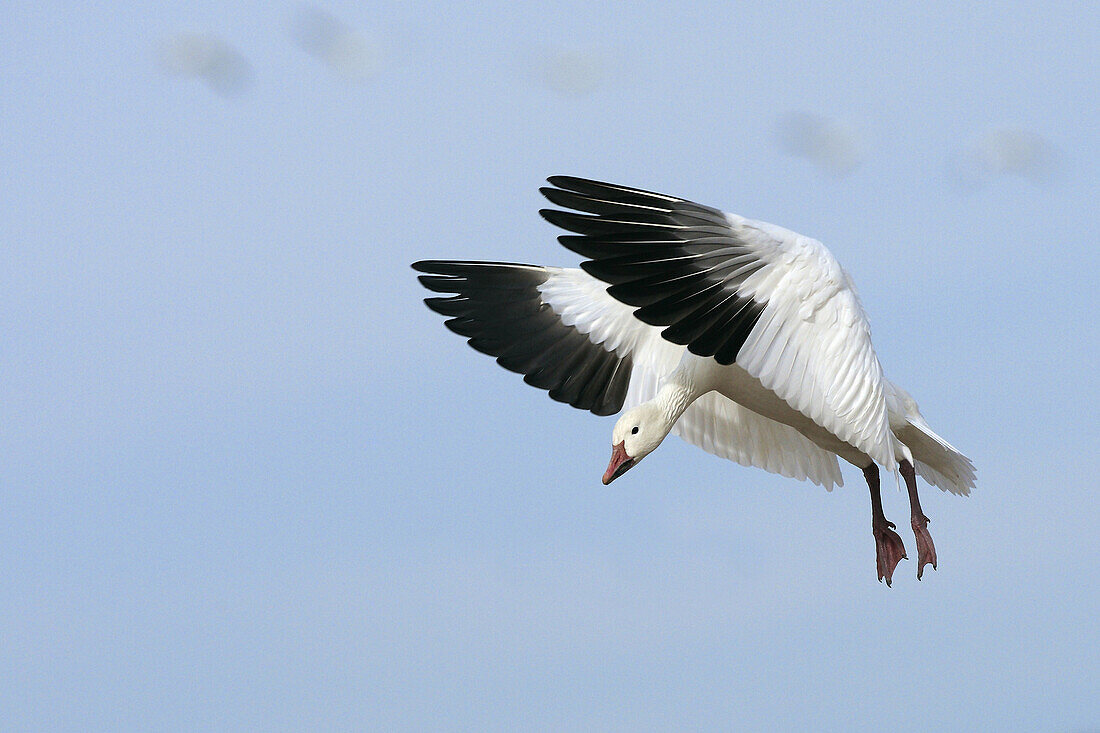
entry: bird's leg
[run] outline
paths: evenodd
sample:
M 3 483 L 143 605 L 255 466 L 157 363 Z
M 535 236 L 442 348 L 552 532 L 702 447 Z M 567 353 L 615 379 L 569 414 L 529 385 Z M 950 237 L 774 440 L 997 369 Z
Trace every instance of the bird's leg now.
M 918 553 L 918 563 L 917 578 L 921 579 L 924 566 L 931 564 L 935 570 L 937 566 L 937 558 L 935 548 L 931 537 L 927 529 L 929 519 L 923 514 L 918 497 L 914 466 L 907 460 L 900 461 L 900 472 L 906 484 L 908 490 L 911 508 L 911 523 L 916 541 Z
M 862 470 L 870 489 L 872 512 L 872 528 L 876 543 L 878 581 L 885 580 L 889 587 L 892 582 L 892 574 L 900 560 L 907 557 L 903 543 L 899 535 L 893 531 L 897 526 L 886 519 L 883 512 L 880 491 L 878 467 L 874 462 Z

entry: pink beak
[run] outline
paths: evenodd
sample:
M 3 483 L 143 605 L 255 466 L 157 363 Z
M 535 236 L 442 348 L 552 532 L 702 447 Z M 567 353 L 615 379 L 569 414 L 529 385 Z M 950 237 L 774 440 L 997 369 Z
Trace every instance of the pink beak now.
M 635 462 L 625 451 L 625 441 L 613 446 L 613 450 L 610 462 L 606 471 L 602 479 L 603 484 L 607 485 L 620 476 L 633 466 Z

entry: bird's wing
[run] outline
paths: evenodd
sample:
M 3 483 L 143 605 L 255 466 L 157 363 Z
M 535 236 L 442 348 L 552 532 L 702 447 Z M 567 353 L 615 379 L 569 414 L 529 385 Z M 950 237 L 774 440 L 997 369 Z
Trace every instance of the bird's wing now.
M 663 338 L 701 356 L 709 356 L 724 364 L 736 363 L 797 410 L 888 468 L 895 468 L 894 439 L 889 430 L 882 369 L 872 347 L 868 320 L 849 277 L 822 243 L 763 222 L 757 222 L 671 196 L 569 177 L 549 178 L 553 187 L 540 189 L 551 202 L 575 211 L 542 210 L 545 219 L 575 234 L 558 238 L 564 246 L 590 259 L 581 264 L 585 271 L 610 284 L 608 294 L 633 308 L 636 319 L 661 329 Z
M 606 326 L 601 316 L 614 317 L 614 313 L 601 313 L 582 302 L 553 306 L 541 292 L 561 271 L 529 265 L 486 262 L 422 261 L 412 266 L 423 274 L 418 279 L 428 289 L 451 296 L 426 298 L 425 302 L 432 310 L 451 317 L 444 323 L 455 333 L 468 337 L 468 343 L 477 350 L 496 357 L 499 365 L 525 375 L 524 382 L 548 391 L 552 398 L 603 416 L 613 414 L 622 409 L 634 369 L 634 340 L 644 332 L 644 326 L 614 332 L 615 339 L 589 337 L 590 330 Z
M 503 367 L 525 374 L 525 382 L 549 391 L 553 398 L 604 416 L 652 399 L 664 378 L 676 369 L 685 349 L 661 337 L 660 329 L 637 320 L 631 309 L 606 293 L 606 284 L 580 270 L 500 263 L 425 261 L 414 264 L 422 283 L 432 291 L 453 295 L 425 299 L 430 308 L 449 317 L 446 326 L 469 339 L 471 347 L 496 357 Z M 842 484 L 836 459 L 791 428 L 759 415 L 714 393 L 699 398 L 681 417 L 672 431 L 691 443 L 721 457 L 790 477 L 809 480 L 829 488 Z

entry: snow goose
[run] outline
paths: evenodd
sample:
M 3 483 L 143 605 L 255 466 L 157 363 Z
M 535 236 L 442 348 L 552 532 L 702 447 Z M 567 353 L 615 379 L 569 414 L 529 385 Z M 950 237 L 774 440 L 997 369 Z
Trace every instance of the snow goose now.
M 425 299 L 430 309 L 449 317 L 446 326 L 553 398 L 603 416 L 626 410 L 612 430 L 612 456 L 602 481 L 609 484 L 654 451 L 671 432 L 715 455 L 796 479 L 808 479 L 829 489 L 842 483 L 837 456 L 862 469 L 870 491 L 878 577 L 890 584 L 895 567 L 906 554 L 902 540 L 883 514 L 877 465 L 899 471 L 907 486 L 918 553 L 917 578 L 938 559 L 917 494 L 916 474 L 943 490 L 966 496 L 976 481 L 972 462 L 929 428 L 912 397 L 886 379 L 871 344 L 868 320 L 849 276 L 820 242 L 773 225 L 733 215 L 677 197 L 560 175 L 540 192 L 561 209 L 541 210 L 542 217 L 571 233 L 558 237 L 562 245 L 586 258 L 579 270 L 496 262 L 426 260 L 413 264 L 424 287 L 445 296 Z

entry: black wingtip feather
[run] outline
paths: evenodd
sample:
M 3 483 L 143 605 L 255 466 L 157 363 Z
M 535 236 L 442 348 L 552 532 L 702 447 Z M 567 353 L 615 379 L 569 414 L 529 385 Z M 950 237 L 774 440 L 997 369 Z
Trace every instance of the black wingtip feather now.
M 544 187 L 539 190 L 550 202 L 558 206 L 601 216 L 620 218 L 627 220 L 667 221 L 672 212 L 668 205 L 655 200 L 646 204 L 626 202 L 609 198 L 588 195 L 562 189 Z
M 435 292 L 448 293 L 452 293 L 457 292 L 455 288 L 461 281 L 451 276 L 431 275 L 421 275 L 416 278 L 424 287 Z
M 586 195 L 607 197 L 619 201 L 631 203 L 640 203 L 646 201 L 678 202 L 683 200 L 676 197 L 651 191 L 623 186 L 617 184 L 570 176 L 558 176 L 550 176 L 547 180 L 553 186 Z
M 540 209 L 539 214 L 550 223 L 562 229 L 579 234 L 588 234 L 590 231 L 590 223 L 599 221 L 597 217 L 590 217 L 573 212 L 563 211 L 555 209 Z

